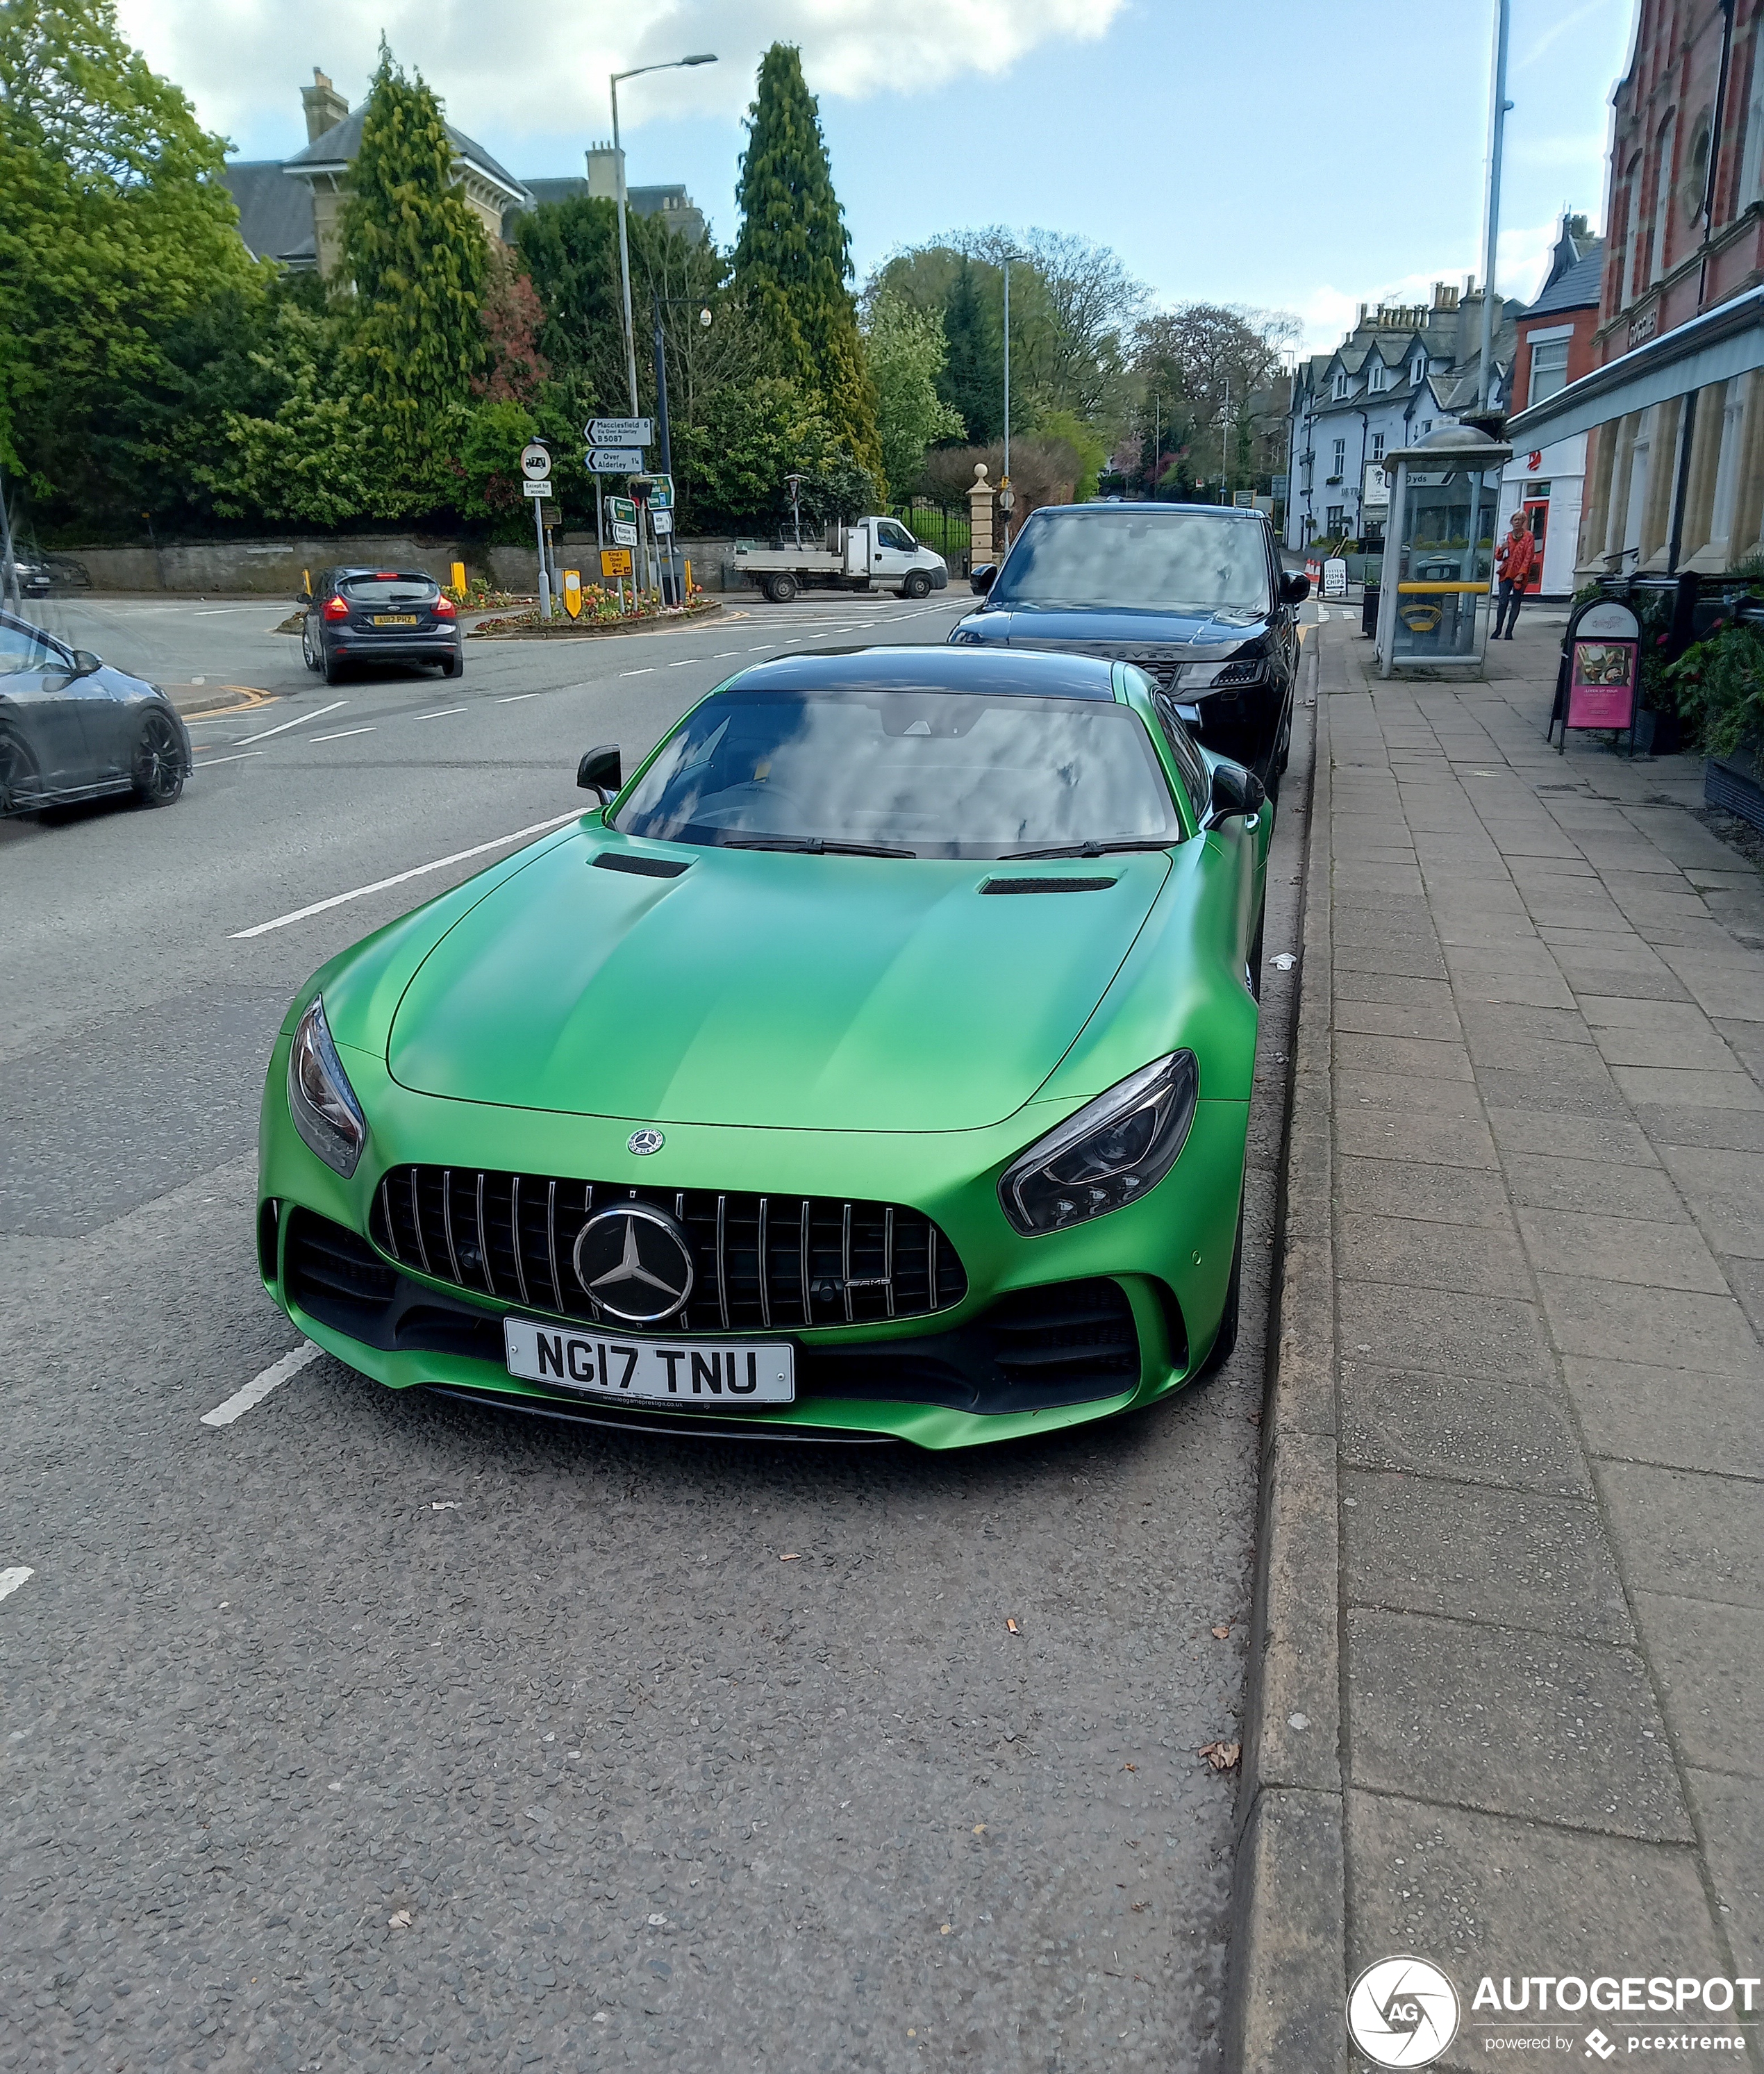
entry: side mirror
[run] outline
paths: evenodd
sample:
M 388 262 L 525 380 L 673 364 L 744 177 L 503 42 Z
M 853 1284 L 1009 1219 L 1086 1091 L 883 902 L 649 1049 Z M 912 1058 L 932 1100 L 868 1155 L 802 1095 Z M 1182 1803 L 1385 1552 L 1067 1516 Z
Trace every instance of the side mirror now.
M 983 596 L 989 593 L 997 578 L 998 568 L 997 564 L 983 564 L 972 570 L 969 579 L 972 590 L 977 595 Z
M 1300 572 L 1283 574 L 1280 585 L 1280 597 L 1282 603 L 1295 605 L 1303 603 L 1310 594 L 1311 583 L 1308 575 Z
M 621 751 L 617 745 L 602 745 L 584 754 L 579 764 L 576 781 L 579 787 L 596 792 L 603 805 L 610 803 L 622 786 Z
M 1258 816 L 1266 796 L 1265 787 L 1254 773 L 1240 764 L 1222 760 L 1213 769 L 1209 810 L 1203 826 L 1210 830 L 1226 820 L 1241 816 L 1254 818 Z

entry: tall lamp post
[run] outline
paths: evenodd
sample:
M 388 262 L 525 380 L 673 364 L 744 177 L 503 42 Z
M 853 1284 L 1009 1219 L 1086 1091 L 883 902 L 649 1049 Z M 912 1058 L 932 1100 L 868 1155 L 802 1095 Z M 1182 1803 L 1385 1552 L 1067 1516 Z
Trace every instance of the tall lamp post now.
M 659 70 L 693 67 L 717 61 L 716 54 L 700 53 L 679 60 L 645 66 L 610 76 L 613 143 L 617 170 L 618 235 L 622 301 L 622 312 L 631 416 L 639 415 L 626 221 L 626 186 L 618 120 L 618 86 L 622 81 Z

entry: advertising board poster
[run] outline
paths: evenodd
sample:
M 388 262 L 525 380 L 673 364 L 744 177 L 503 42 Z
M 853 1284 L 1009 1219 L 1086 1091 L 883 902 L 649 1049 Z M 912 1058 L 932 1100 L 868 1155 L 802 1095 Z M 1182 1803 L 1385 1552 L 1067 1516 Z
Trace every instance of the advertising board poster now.
M 1572 645 L 1568 725 L 1570 728 L 1628 729 L 1634 721 L 1636 688 L 1637 643 L 1626 640 L 1576 639 Z
M 1614 600 L 1602 600 L 1582 609 L 1572 624 L 1566 728 L 1628 729 L 1634 725 L 1638 676 L 1639 623 L 1632 610 Z

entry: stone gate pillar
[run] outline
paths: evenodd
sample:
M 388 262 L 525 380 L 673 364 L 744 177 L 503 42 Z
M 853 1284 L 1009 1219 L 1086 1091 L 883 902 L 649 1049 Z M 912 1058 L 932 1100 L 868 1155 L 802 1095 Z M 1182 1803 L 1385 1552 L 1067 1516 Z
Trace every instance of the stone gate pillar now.
M 971 542 L 969 569 L 994 561 L 996 558 L 994 543 L 994 490 L 988 480 L 988 465 L 981 462 L 974 464 L 975 482 L 967 493 L 970 510 Z

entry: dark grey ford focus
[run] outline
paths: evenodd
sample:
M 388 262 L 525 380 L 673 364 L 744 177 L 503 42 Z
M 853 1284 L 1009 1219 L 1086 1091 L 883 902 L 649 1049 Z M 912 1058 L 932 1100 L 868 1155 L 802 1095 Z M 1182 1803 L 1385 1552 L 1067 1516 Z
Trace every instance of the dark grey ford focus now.
M 0 612 L 0 816 L 38 812 L 49 806 L 130 792 L 148 806 L 167 805 L 178 799 L 193 762 L 188 734 L 176 709 L 157 687 L 112 667 L 87 651 L 70 650 L 23 618 Z

